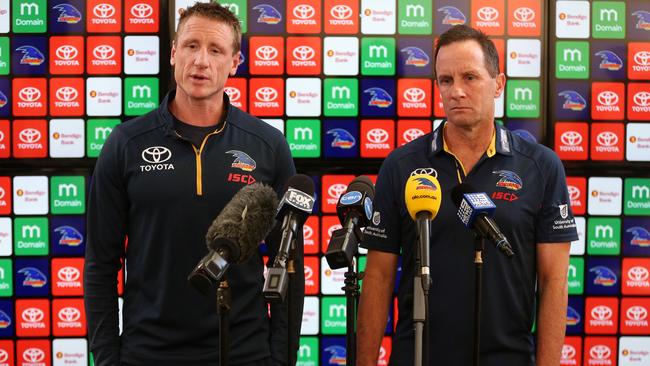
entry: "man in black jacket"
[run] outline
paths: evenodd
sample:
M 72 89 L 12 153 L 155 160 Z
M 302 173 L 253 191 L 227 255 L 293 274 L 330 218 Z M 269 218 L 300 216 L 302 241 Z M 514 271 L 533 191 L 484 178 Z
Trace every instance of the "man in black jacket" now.
M 88 241 L 85 266 L 85 298 L 91 348 L 97 366 L 114 365 L 202 366 L 219 364 L 218 316 L 216 312 L 216 297 L 204 296 L 188 285 L 186 277 L 207 251 L 204 238 L 210 223 L 243 185 L 258 182 L 269 184 L 281 195 L 289 178 L 296 172 L 285 137 L 274 128 L 230 105 L 224 86 L 229 75 L 234 75 L 238 66 L 241 35 L 239 21 L 231 12 L 215 3 L 198 3 L 182 13 L 169 61 L 173 67 L 177 88 L 169 92 L 158 109 L 116 127 L 107 140 L 96 165 L 90 189 L 88 217 Z M 284 365 L 287 359 L 287 329 L 286 304 L 272 305 L 270 320 L 262 293 L 264 264 L 258 253 L 244 263 L 231 266 L 227 273 L 232 295 L 229 356 L 231 365 Z M 297 275 L 292 285 L 294 302 L 291 310 L 293 353 L 297 350 L 304 292 L 302 254 L 297 252 Z M 118 329 L 118 301 L 116 281 L 123 257 L 126 264 L 122 335 Z M 270 255 L 277 252 L 277 230 L 268 239 Z

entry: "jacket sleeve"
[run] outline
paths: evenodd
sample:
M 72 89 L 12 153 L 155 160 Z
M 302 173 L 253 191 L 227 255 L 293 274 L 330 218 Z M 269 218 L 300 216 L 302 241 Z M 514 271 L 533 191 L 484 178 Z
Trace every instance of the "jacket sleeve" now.
M 303 233 L 300 229 L 296 239 L 296 245 L 294 265 L 295 271 L 289 284 L 288 290 L 291 301 L 291 307 L 289 314 L 287 301 L 280 303 L 271 303 L 270 336 L 270 343 L 273 365 L 279 366 L 288 364 L 287 359 L 287 332 L 289 316 L 291 320 L 291 329 L 288 330 L 292 335 L 291 353 L 294 364 L 295 363 L 299 342 L 302 318 L 305 288 L 303 249 Z M 296 172 L 289 148 L 284 138 L 276 149 L 276 169 L 277 175 L 273 186 L 280 197 L 286 189 L 286 183 Z M 277 224 L 267 241 L 269 250 L 269 265 L 272 264 L 277 253 L 281 236 L 281 228 Z
M 96 366 L 120 366 L 120 341 L 118 323 L 118 307 L 117 278 L 125 252 L 124 246 L 127 230 L 128 200 L 122 173 L 123 162 L 119 126 L 112 131 L 104 145 L 95 167 L 90 186 L 87 219 L 87 243 L 85 257 L 84 280 L 84 296 L 90 346 Z

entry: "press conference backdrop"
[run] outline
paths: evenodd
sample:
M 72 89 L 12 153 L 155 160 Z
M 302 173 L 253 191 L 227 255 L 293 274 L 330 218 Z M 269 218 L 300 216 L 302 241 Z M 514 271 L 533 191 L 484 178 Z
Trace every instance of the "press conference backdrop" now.
M 495 102 L 498 120 L 522 136 L 552 146 L 566 164 L 573 211 L 577 216 L 581 239 L 572 244 L 566 340 L 562 356 L 562 365 L 649 365 L 650 357 L 650 178 L 650 3 L 642 1 L 440 0 L 235 0 L 224 2 L 240 17 L 245 34 L 238 77 L 230 79 L 227 90 L 234 104 L 284 131 L 299 171 L 313 175 L 318 188 L 317 209 L 305 226 L 306 294 L 299 361 L 301 365 L 345 365 L 345 301 L 342 290 L 343 272 L 330 270 L 323 255 L 332 231 L 339 227 L 334 204 L 356 174 L 376 174 L 383 158 L 396 147 L 429 132 L 445 115 L 432 77 L 433 38 L 455 24 L 470 24 L 493 36 L 508 83 L 504 96 Z M 113 126 L 155 108 L 170 85 L 169 47 L 179 9 L 195 1 L 97 0 L 0 0 L 0 121 L 0 365 L 92 365 L 87 347 L 82 280 L 85 239 L 85 195 L 95 160 Z M 391 310 L 379 362 L 386 365 L 391 351 L 390 338 L 398 315 Z M 492 199 L 517 199 L 516 191 Z M 232 185 L 252 182 L 244 175 Z M 358 267 L 363 270 L 366 258 L 361 254 Z

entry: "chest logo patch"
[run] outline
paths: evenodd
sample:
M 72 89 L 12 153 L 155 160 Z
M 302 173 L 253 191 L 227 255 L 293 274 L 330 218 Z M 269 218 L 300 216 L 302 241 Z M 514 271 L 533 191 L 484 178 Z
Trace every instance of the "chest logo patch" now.
M 171 159 L 172 155 L 171 151 L 167 148 L 163 146 L 152 146 L 143 150 L 141 154 L 142 159 L 149 165 L 140 165 L 141 171 L 168 170 L 174 170 L 174 165 L 166 162 Z
M 519 191 L 523 186 L 523 182 L 519 176 L 515 173 L 511 171 L 507 170 L 499 170 L 491 172 L 500 176 L 500 178 L 496 185 L 498 187 L 506 188 L 513 191 Z
M 411 172 L 410 176 L 421 175 L 430 175 L 436 178 L 438 177 L 438 175 L 437 171 L 433 168 L 418 168 Z
M 236 158 L 231 165 L 232 168 L 237 168 L 247 172 L 251 172 L 256 169 L 256 162 L 249 155 L 244 152 L 237 150 L 230 150 L 225 152 L 232 155 Z

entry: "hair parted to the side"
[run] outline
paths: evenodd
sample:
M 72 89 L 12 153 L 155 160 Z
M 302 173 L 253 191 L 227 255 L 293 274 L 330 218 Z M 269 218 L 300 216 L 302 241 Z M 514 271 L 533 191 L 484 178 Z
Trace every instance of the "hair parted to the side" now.
M 486 34 L 481 31 L 465 25 L 457 25 L 450 28 L 439 37 L 434 50 L 433 65 L 434 79 L 437 79 L 436 68 L 437 56 L 441 47 L 454 43 L 472 40 L 477 42 L 481 46 L 484 57 L 484 63 L 489 75 L 493 78 L 499 74 L 499 62 L 498 53 L 494 44 L 490 38 Z
M 184 24 L 189 18 L 194 16 L 207 18 L 208 19 L 218 21 L 230 26 L 233 32 L 233 54 L 239 52 L 241 48 L 241 42 L 242 34 L 240 21 L 228 8 L 215 2 L 201 3 L 203 2 L 198 2 L 193 5 L 185 9 L 181 9 L 179 21 L 175 39 L 176 40 Z

